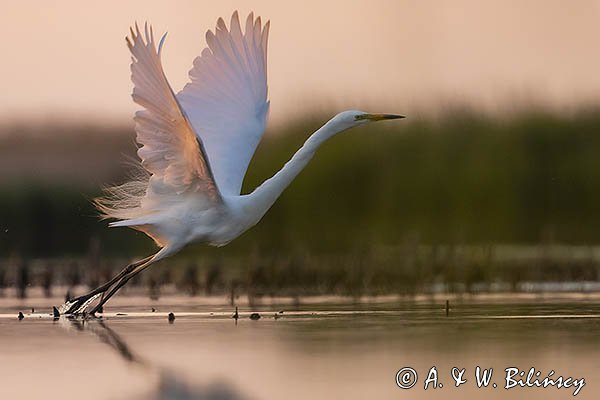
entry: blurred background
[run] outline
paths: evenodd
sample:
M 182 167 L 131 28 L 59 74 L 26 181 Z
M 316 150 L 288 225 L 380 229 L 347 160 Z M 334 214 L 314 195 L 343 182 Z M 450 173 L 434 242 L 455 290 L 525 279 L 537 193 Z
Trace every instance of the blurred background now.
M 349 295 L 486 292 L 600 291 L 600 101 L 599 2 L 525 1 L 335 1 L 286 2 L 254 1 L 251 9 L 272 23 L 269 47 L 269 91 L 272 104 L 268 130 L 251 164 L 244 185 L 245 194 L 276 172 L 312 132 L 341 109 L 403 113 L 408 119 L 355 129 L 328 142 L 257 227 L 224 248 L 194 247 L 144 273 L 136 284 L 155 297 L 172 286 L 196 294 L 226 294 L 239 290 L 254 296 L 272 295 L 335 294 Z M 107 229 L 107 221 L 100 221 L 89 200 L 101 194 L 101 186 L 125 181 L 135 149 L 132 115 L 137 108 L 130 98 L 129 55 L 123 38 L 132 22 L 149 20 L 157 32 L 170 31 L 163 53 L 164 70 L 176 92 L 184 86 L 192 61 L 205 46 L 204 32 L 237 9 L 244 15 L 251 11 L 246 2 L 146 1 L 83 3 L 71 1 L 3 2 L 0 24 L 2 62 L 0 85 L 0 291 L 25 297 L 28 291 L 93 286 L 111 276 L 129 260 L 152 253 L 155 245 L 142 234 L 124 229 Z

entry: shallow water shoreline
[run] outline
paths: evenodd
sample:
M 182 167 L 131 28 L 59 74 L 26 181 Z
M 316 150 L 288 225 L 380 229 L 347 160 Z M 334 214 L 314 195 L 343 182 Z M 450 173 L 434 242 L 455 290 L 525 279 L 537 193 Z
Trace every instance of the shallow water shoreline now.
M 600 394 L 597 339 L 600 332 L 600 296 L 561 293 L 537 295 L 484 295 L 423 297 L 381 296 L 358 299 L 334 296 L 307 297 L 300 305 L 287 298 L 269 298 L 259 304 L 238 304 L 238 319 L 231 318 L 235 310 L 224 296 L 211 297 L 167 296 L 155 301 L 141 296 L 116 296 L 99 319 L 86 320 L 62 318 L 53 321 L 48 311 L 49 298 L 0 299 L 0 382 L 0 398 L 78 400 L 84 392 L 86 400 L 103 399 L 267 399 L 363 399 L 377 394 L 376 398 L 455 399 L 520 399 L 573 398 L 567 390 L 530 388 L 503 390 L 479 388 L 469 383 L 458 389 L 452 387 L 449 373 L 453 367 L 464 367 L 472 383 L 475 366 L 497 370 L 495 383 L 502 384 L 500 375 L 506 368 L 535 369 L 545 375 L 554 369 L 558 375 L 587 380 L 577 399 L 596 398 Z M 413 368 L 420 376 L 419 384 L 409 391 L 399 389 L 394 380 L 395 373 L 405 367 Z M 431 367 L 436 367 L 444 389 L 423 391 L 422 383 Z M 52 391 L 57 382 L 68 382 L 68 390 Z M 16 317 L 19 306 L 26 317 L 19 321 Z M 24 304 L 36 304 L 32 315 Z M 258 313 L 262 318 L 250 319 L 251 313 Z M 176 317 L 169 321 L 167 316 L 172 311 Z M 448 315 L 445 309 L 446 298 L 449 302 Z

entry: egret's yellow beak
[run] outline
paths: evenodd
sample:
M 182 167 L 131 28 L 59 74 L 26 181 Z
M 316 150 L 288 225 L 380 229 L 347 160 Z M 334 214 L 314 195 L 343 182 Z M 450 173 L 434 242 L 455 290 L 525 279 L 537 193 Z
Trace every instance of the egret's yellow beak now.
M 405 118 L 405 116 L 392 114 L 363 114 L 355 117 L 356 120 L 364 120 L 377 121 L 391 119 L 396 119 Z

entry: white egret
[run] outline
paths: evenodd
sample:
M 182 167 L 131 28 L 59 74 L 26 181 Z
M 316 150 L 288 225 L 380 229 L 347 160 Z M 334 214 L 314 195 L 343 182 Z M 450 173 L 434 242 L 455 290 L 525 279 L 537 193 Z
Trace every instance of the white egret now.
M 250 161 L 265 129 L 269 105 L 267 97 L 267 48 L 269 22 L 262 26 L 260 17 L 255 19 L 251 12 L 242 31 L 237 12 L 233 12 L 229 29 L 220 17 L 214 33 L 209 30 L 206 35 L 207 46 L 194 61 L 190 74 L 191 81 L 177 94 L 173 92 L 163 72 L 160 57 L 166 34 L 156 46 L 152 28 L 146 24 L 143 34 L 135 25 L 126 41 L 132 55 L 131 78 L 134 85 L 132 99 L 144 109 L 135 113 L 135 129 L 142 174 L 129 182 L 108 189 L 108 196 L 95 202 L 104 217 L 118 220 L 110 223 L 110 227 L 129 227 L 143 232 L 152 238 L 160 248 L 157 253 L 129 265 L 110 281 L 87 294 L 67 302 L 61 308 L 61 313 L 95 313 L 118 290 L 134 276 L 154 263 L 176 253 L 190 243 L 201 242 L 216 246 L 225 245 L 259 222 L 283 191 L 309 162 L 321 144 L 336 134 L 353 127 L 380 120 L 402 118 L 398 115 L 368 113 L 360 111 L 345 111 L 338 114 L 312 134 L 281 170 L 249 194 L 240 194 L 243 179 Z

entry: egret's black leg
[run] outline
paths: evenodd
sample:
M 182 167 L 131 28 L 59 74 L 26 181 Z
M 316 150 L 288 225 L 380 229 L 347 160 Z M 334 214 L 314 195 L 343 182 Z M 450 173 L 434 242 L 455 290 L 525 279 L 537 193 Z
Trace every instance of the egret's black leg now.
M 69 301 L 69 303 L 73 302 L 68 309 L 63 311 L 64 314 L 69 314 L 74 312 L 80 307 L 87 301 L 94 296 L 98 294 L 106 292 L 112 286 L 126 275 L 134 270 L 139 266 L 150 260 L 153 256 L 150 256 L 135 262 L 128 265 L 118 274 L 109 281 L 86 294 Z
M 121 277 L 114 287 L 113 287 L 108 291 L 103 294 L 100 300 L 90 311 L 90 315 L 94 315 L 115 293 L 131 279 L 139 273 L 145 269 L 153 263 L 153 257 L 151 256 L 142 264 L 138 264 L 138 266 Z

